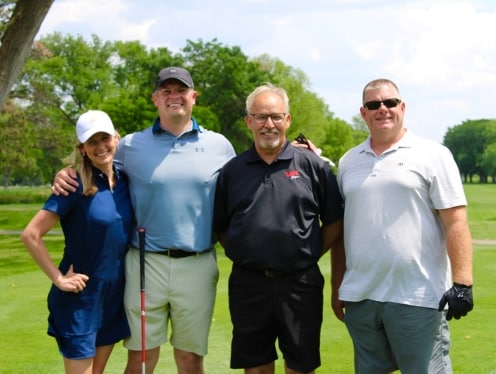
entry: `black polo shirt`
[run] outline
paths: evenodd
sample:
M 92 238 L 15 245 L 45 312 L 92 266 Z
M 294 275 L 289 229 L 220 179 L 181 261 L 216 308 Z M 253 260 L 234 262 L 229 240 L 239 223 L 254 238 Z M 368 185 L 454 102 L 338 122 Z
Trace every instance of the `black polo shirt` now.
M 322 240 L 320 226 L 332 223 L 343 218 L 343 205 L 335 177 L 328 164 L 315 154 L 305 149 L 297 148 L 286 142 L 284 149 L 273 163 L 268 165 L 258 155 L 254 146 L 228 162 L 219 173 L 216 190 L 214 214 L 214 232 L 225 232 L 224 248 L 227 256 L 237 265 L 255 270 L 271 270 L 290 273 L 306 268 L 318 261 L 322 251 Z

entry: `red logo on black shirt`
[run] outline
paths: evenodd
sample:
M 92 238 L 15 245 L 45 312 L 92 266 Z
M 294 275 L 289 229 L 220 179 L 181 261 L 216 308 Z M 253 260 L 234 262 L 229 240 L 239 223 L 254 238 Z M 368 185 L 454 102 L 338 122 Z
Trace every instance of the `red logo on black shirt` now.
M 300 175 L 298 171 L 296 170 L 290 170 L 292 171 L 287 171 L 285 172 L 285 176 L 291 180 L 300 178 Z

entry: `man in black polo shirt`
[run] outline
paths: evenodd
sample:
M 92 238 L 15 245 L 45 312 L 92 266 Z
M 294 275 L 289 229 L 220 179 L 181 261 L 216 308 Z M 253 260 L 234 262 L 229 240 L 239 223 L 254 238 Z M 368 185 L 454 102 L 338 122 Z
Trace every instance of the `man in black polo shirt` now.
M 286 138 L 286 132 L 290 125 L 289 100 L 284 89 L 267 84 L 255 89 L 247 98 L 245 122 L 253 134 L 255 145 L 226 164 L 219 174 L 216 191 L 213 228 L 233 265 L 229 280 L 229 304 L 233 329 L 231 368 L 244 368 L 246 373 L 274 373 L 277 356 L 275 345 L 276 338 L 285 360 L 286 373 L 312 373 L 320 364 L 320 331 L 322 322 L 324 278 L 318 266 L 318 259 L 342 237 L 343 206 L 335 177 L 328 164 L 312 152 L 291 145 Z

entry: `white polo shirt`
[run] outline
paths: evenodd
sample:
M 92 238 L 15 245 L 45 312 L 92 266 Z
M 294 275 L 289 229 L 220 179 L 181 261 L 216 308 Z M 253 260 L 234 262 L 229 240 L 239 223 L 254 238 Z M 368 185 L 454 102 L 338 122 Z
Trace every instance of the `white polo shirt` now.
M 390 149 L 377 157 L 370 147 L 370 137 L 364 142 L 348 151 L 341 159 L 339 164 L 338 183 L 345 202 L 344 228 L 347 269 L 340 290 L 340 298 L 345 301 L 359 301 L 367 299 L 383 302 L 391 302 L 433 308 L 437 308 L 443 292 L 451 286 L 451 271 L 447 254 L 444 231 L 436 210 L 467 205 L 459 171 L 450 151 L 443 145 L 414 135 L 411 131 L 407 131 L 403 138 Z

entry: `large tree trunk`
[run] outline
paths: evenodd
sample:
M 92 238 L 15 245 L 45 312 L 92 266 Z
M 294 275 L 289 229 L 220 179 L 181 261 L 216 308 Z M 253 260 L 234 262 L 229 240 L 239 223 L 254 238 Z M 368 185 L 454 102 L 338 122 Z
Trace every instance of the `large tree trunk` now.
M 6 28 L 1 41 L 0 52 L 0 109 L 2 109 L 10 91 L 12 86 L 20 73 L 23 67 L 25 61 L 30 52 L 34 39 L 44 19 L 54 0 L 18 0 L 12 15 Z

